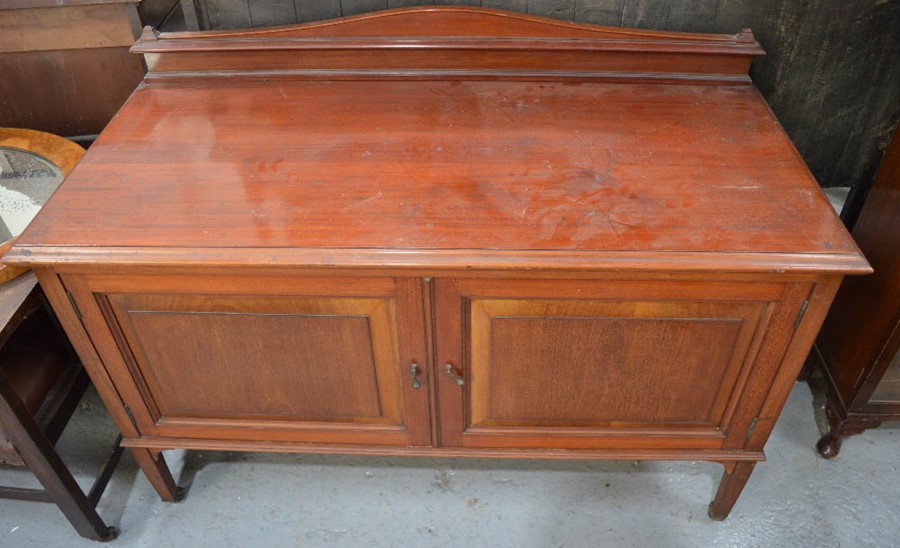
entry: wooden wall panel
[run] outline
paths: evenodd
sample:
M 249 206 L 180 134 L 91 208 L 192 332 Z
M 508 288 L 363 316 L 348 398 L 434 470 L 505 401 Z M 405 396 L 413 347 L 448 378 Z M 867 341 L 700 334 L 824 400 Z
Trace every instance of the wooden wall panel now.
M 575 20 L 595 24 L 613 26 L 622 26 L 622 16 L 625 0 L 576 0 L 575 15 Z
M 298 22 L 307 22 L 335 18 L 341 16 L 341 8 L 339 0 L 294 0 L 296 16 Z
M 482 7 L 507 10 L 512 11 L 525 12 L 527 8 L 527 4 L 526 0 L 482 0 Z
M 387 0 L 341 0 L 340 4 L 342 15 L 347 16 L 374 11 L 387 9 Z
M 248 0 L 223 0 L 221 1 L 207 1 L 203 2 L 208 20 L 209 27 L 214 29 L 223 28 L 244 28 L 253 27 L 250 15 L 250 9 Z M 255 3 L 261 0 L 254 0 Z
M 568 20 L 573 20 L 575 16 L 575 0 L 528 0 L 527 5 L 527 12 L 534 15 L 549 17 Z
M 418 6 L 433 5 L 435 1 L 431 0 L 388 0 L 388 6 L 390 9 L 397 8 L 409 7 Z
M 709 21 L 715 21 L 717 10 L 720 0 L 670 0 L 665 25 L 666 29 L 702 32 L 709 27 Z
M 254 27 L 277 25 L 296 22 L 297 18 L 294 0 L 255 0 L 249 3 L 250 18 Z
M 624 2 L 621 20 L 621 25 L 625 27 L 633 27 L 655 29 L 665 29 L 668 18 L 669 4 L 669 0 L 636 0 Z
M 813 0 L 805 3 L 792 0 L 295 0 L 295 14 L 285 9 L 280 20 L 271 6 L 287 0 L 196 0 L 209 14 L 211 28 L 241 27 L 318 20 L 396 7 L 437 4 L 472 5 L 606 25 L 697 32 L 735 33 L 749 26 L 769 55 L 754 62 L 751 75 L 822 186 L 868 186 L 900 114 L 900 28 L 900 1 L 842 0 Z M 257 3 L 265 14 L 254 20 Z M 232 5 L 227 14 L 215 6 Z

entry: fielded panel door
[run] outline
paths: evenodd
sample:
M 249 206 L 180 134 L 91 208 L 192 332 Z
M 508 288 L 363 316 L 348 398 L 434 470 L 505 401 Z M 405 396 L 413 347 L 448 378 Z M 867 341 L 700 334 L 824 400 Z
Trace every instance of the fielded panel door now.
M 421 445 L 431 443 L 421 285 L 417 279 L 218 276 L 69 276 L 64 279 L 80 308 L 107 369 L 120 387 L 144 436 L 356 444 Z
M 443 446 L 597 449 L 682 449 L 715 450 L 728 448 L 729 429 L 743 392 L 758 399 L 759 390 L 745 390 L 756 361 L 778 362 L 787 341 L 764 343 L 767 326 L 777 314 L 786 314 L 782 305 L 786 284 L 709 282 L 488 280 L 461 279 L 435 281 L 437 368 Z M 743 443 L 744 435 L 734 438 Z

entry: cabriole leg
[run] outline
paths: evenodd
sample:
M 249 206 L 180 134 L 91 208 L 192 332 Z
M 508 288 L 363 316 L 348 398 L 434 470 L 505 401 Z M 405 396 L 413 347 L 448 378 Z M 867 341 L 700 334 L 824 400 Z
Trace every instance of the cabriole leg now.
M 843 438 L 861 433 L 867 429 L 876 427 L 880 425 L 881 421 L 862 421 L 855 417 L 846 417 L 833 402 L 832 398 L 828 397 L 826 404 L 826 416 L 828 420 L 829 430 L 818 442 L 816 446 L 817 450 L 822 457 L 826 459 L 834 458 L 839 454 Z
M 741 493 L 755 466 L 755 461 L 724 462 L 725 471 L 719 485 L 715 498 L 709 505 L 708 512 L 710 518 L 717 521 L 723 520 L 728 516 Z

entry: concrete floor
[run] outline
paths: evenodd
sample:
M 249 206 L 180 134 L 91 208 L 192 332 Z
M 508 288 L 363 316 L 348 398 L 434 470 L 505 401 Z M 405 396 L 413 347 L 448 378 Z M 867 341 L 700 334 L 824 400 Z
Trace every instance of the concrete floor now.
M 797 384 L 767 446 L 768 461 L 758 466 L 728 521 L 711 522 L 705 512 L 722 470 L 720 465 L 697 462 L 605 462 L 509 461 L 379 458 L 168 451 L 166 455 L 182 485 L 191 483 L 187 498 L 179 504 L 162 504 L 129 455 L 124 458 L 98 508 L 103 518 L 122 529 L 115 546 L 179 546 L 224 548 L 229 546 L 376 547 L 424 546 L 461 547 L 664 547 L 900 546 L 900 477 L 897 457 L 900 453 L 900 430 L 886 426 L 849 439 L 837 459 L 827 462 L 815 454 L 822 413 L 820 397 L 814 398 L 806 384 Z M 97 546 L 79 537 L 54 505 L 0 500 L 0 547 Z M 96 395 L 89 391 L 58 447 L 84 486 L 103 459 L 115 433 Z M 0 469 L 0 484 L 31 485 L 31 475 L 17 469 Z

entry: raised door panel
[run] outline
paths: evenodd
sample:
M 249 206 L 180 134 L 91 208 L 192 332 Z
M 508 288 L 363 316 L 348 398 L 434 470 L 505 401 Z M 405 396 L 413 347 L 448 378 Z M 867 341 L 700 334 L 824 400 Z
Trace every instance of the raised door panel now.
M 723 450 L 729 426 L 761 346 L 766 327 L 785 286 L 773 284 L 725 284 L 633 282 L 438 280 L 436 284 L 437 351 L 440 369 L 441 441 L 444 445 L 495 447 L 549 447 L 579 449 L 628 448 Z M 460 385 L 443 369 L 447 366 L 463 381 Z
M 142 410 L 152 420 L 152 435 L 167 437 L 379 444 L 422 445 L 430 441 L 427 389 L 412 389 L 411 363 L 425 363 L 420 281 L 416 280 L 322 279 L 247 279 L 161 278 L 129 281 L 112 277 L 90 277 L 81 279 L 81 294 L 89 292 L 114 347 L 105 359 L 108 368 L 121 368 L 140 395 Z M 402 334 L 412 329 L 414 337 Z M 427 381 L 420 375 L 420 387 Z

